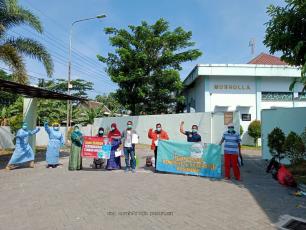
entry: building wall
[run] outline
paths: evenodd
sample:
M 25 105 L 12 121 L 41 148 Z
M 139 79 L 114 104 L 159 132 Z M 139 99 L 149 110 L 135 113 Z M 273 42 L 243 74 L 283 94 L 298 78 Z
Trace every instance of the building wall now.
M 195 79 L 195 82 L 192 87 L 188 89 L 189 90 L 185 92 L 187 108 L 188 112 L 194 112 L 194 110 L 198 112 L 204 112 L 205 108 L 205 78 L 203 77 Z
M 115 122 L 121 131 L 125 129 L 126 125 L 129 120 L 133 121 L 133 127 L 137 132 L 140 138 L 140 143 L 145 144 L 151 144 L 151 141 L 148 137 L 148 131 L 150 128 L 155 129 L 155 125 L 158 123 L 161 123 L 164 130 L 168 132 L 170 139 L 184 141 L 187 137 L 179 132 L 179 126 L 181 121 L 185 121 L 185 130 L 190 130 L 192 125 L 195 124 L 199 126 L 199 132 L 202 137 L 202 142 L 207 143 L 218 143 L 223 133 L 227 128 L 224 124 L 224 113 L 218 113 L 214 114 L 210 113 L 184 113 L 180 114 L 156 115 L 142 116 L 120 117 L 111 117 L 99 118 L 95 119 L 93 131 L 97 131 L 99 127 L 103 127 L 107 130 L 110 130 L 111 123 Z M 234 112 L 234 123 L 237 128 L 237 132 L 239 129 L 239 114 Z
M 298 133 L 296 134 L 301 134 L 304 130 L 306 126 L 306 108 L 281 108 L 277 109 L 262 110 L 262 141 L 263 139 L 262 146 L 262 159 L 270 159 L 271 157 L 268 146 L 268 135 L 275 127 L 279 127 L 287 135 L 292 131 Z
M 250 122 L 256 119 L 261 120 L 261 115 L 260 111 L 263 109 L 277 108 L 281 107 L 285 108 L 300 107 L 306 107 L 306 101 L 299 101 L 295 99 L 294 101 L 267 101 L 261 98 L 263 92 L 289 92 L 289 87 L 293 79 L 292 77 L 285 77 L 283 74 L 278 77 L 256 76 L 245 76 L 240 73 L 240 76 L 211 76 L 213 75 L 205 76 L 198 76 L 193 84 L 195 85 L 188 90 L 187 97 L 191 95 L 195 100 L 195 105 L 202 104 L 204 99 L 204 109 L 200 106 L 195 108 L 195 112 L 215 112 L 238 111 L 242 114 L 251 114 L 251 121 L 244 121 L 240 120 L 240 124 L 242 125 L 244 132 L 242 136 L 243 144 L 253 144 L 253 139 L 246 133 Z M 302 88 L 302 84 L 297 84 L 293 92 L 301 92 Z M 200 75 L 203 72 L 198 71 Z

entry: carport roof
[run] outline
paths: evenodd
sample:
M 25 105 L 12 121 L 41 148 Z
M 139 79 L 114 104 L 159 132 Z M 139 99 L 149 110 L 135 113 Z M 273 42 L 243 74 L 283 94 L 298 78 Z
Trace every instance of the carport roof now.
M 20 94 L 27 97 L 36 98 L 52 99 L 61 100 L 69 100 L 84 101 L 88 101 L 88 99 L 69 95 L 53 91 L 38 87 L 33 86 L 25 85 L 18 83 L 1 79 L 0 80 L 0 90 L 8 92 L 15 94 Z

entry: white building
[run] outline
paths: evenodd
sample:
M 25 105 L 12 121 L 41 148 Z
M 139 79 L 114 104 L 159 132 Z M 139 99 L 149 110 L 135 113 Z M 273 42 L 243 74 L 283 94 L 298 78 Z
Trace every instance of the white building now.
M 186 112 L 215 112 L 238 111 L 241 113 L 241 124 L 244 130 L 247 131 L 249 123 L 254 120 L 260 120 L 261 110 L 266 109 L 284 107 L 306 107 L 306 93 L 301 93 L 302 89 L 302 84 L 296 84 L 292 93 L 289 89 L 290 84 L 292 83 L 293 79 L 301 76 L 301 72 L 298 68 L 287 65 L 278 58 L 273 56 L 262 53 L 247 64 L 200 64 L 195 67 L 184 81 L 186 88 L 185 94 L 187 105 Z M 251 140 L 246 133 L 243 136 L 243 143 L 250 143 Z

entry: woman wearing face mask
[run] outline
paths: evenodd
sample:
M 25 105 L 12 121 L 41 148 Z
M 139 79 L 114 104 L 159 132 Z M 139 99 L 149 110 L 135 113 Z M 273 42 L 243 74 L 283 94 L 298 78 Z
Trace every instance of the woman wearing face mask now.
M 110 159 L 107 160 L 107 162 L 106 169 L 109 170 L 121 169 L 121 160 L 119 155 L 119 157 L 115 157 L 115 153 L 121 143 L 121 134 L 117 127 L 117 126 L 114 122 L 111 126 L 111 130 L 108 134 L 108 138 L 111 139 L 111 148 Z
M 192 125 L 192 129 L 191 133 L 190 131 L 185 131 L 184 128 L 184 121 L 182 121 L 180 125 L 180 132 L 185 135 L 187 136 L 187 141 L 190 142 L 201 142 L 201 137 L 199 133 L 198 132 L 198 126 L 196 125 Z
M 73 132 L 71 134 L 71 142 L 72 140 L 70 155 L 69 160 L 69 164 L 68 169 L 71 170 L 81 170 L 82 168 L 82 161 L 81 152 L 83 140 L 83 135 L 78 125 L 75 125 Z
M 156 171 L 157 159 L 157 152 L 158 144 L 159 140 L 169 140 L 169 137 L 166 131 L 163 130 L 161 124 L 159 123 L 157 124 L 156 125 L 156 130 L 150 129 L 148 133 L 148 138 L 152 139 L 151 149 L 154 150 L 155 165 L 155 169 Z
M 104 163 L 103 159 L 97 158 L 96 157 L 93 161 L 93 164 L 95 168 L 98 168 L 99 165 L 100 169 Z M 98 131 L 97 137 L 103 137 L 104 135 L 104 128 L 102 127 L 100 127 Z
M 8 170 L 15 168 L 15 164 L 19 164 L 27 162 L 31 162 L 30 163 L 29 167 L 34 168 L 34 153 L 31 147 L 28 142 L 28 137 L 32 135 L 34 135 L 40 131 L 39 127 L 33 130 L 28 130 L 28 127 L 26 122 L 24 122 L 21 129 L 19 129 L 16 135 L 16 142 L 15 149 L 11 158 L 6 168 Z
M 52 129 L 49 127 L 48 122 L 45 122 L 44 125 L 45 130 L 48 134 L 49 138 L 49 142 L 47 148 L 46 157 L 47 165 L 48 163 L 47 168 L 55 168 L 58 166 L 59 162 L 59 154 L 61 146 L 65 145 L 64 144 L 64 140 L 63 135 L 60 131 L 58 123 L 53 123 L 52 128 Z

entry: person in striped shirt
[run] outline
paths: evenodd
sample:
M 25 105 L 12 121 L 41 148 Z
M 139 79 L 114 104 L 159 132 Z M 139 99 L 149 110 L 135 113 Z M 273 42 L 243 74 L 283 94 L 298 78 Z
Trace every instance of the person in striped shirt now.
M 241 154 L 241 144 L 240 146 L 241 140 L 240 135 L 234 130 L 234 126 L 232 123 L 228 125 L 228 131 L 225 132 L 219 144 L 222 145 L 223 141 L 224 143 L 224 155 L 225 175 L 225 179 L 230 179 L 230 170 L 231 166 L 232 166 L 236 180 L 241 180 L 240 175 L 240 171 L 238 165 L 238 158 Z

